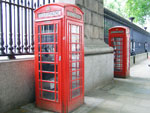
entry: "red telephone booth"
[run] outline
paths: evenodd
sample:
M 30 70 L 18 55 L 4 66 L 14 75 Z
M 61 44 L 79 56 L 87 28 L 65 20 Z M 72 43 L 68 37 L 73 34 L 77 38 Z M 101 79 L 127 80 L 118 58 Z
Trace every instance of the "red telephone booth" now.
M 35 76 L 36 98 L 36 105 L 42 109 L 51 110 L 57 112 L 66 113 L 71 111 L 78 107 L 84 103 L 84 40 L 83 17 L 83 13 L 77 6 L 69 4 L 49 4 L 38 8 L 35 12 Z
M 109 45 L 114 48 L 114 75 L 115 77 L 126 78 L 128 75 L 129 77 L 130 71 L 130 35 L 129 28 L 121 26 L 117 26 L 119 27 L 114 27 L 109 29 Z

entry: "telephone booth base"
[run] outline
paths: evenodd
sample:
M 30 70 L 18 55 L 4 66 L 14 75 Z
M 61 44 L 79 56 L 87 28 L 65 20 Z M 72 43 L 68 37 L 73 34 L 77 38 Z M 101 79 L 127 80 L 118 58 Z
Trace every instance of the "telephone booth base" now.
M 131 75 L 118 75 L 114 74 L 114 77 L 117 78 L 127 78 Z
M 73 102 L 71 105 L 71 107 L 70 105 L 67 112 L 66 111 L 64 108 L 60 108 L 62 107 L 58 104 L 57 106 L 55 103 L 51 103 L 47 101 L 47 102 L 44 100 L 40 100 L 39 103 L 36 103 L 36 106 L 41 109 L 52 111 L 54 112 L 65 113 L 70 112 L 78 108 L 82 105 L 84 104 L 84 98 L 80 98 L 76 100 L 75 101 L 77 102 Z

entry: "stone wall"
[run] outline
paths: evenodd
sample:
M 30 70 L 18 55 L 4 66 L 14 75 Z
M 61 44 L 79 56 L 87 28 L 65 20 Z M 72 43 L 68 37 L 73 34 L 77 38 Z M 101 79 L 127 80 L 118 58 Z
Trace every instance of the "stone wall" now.
M 104 15 L 103 0 L 76 0 L 76 5 L 77 5 L 81 8 L 84 13 L 85 30 L 85 39 L 88 39 L 101 40 L 99 39 L 103 40 L 104 38 Z M 87 45 L 86 42 L 85 45 Z
M 15 108 L 22 105 L 27 104 L 30 102 L 33 102 L 35 97 L 35 91 L 34 85 L 35 87 L 34 73 L 34 63 L 33 59 L 26 60 L 24 59 L 22 60 L 2 61 L 0 63 L 0 113 L 2 113 Z

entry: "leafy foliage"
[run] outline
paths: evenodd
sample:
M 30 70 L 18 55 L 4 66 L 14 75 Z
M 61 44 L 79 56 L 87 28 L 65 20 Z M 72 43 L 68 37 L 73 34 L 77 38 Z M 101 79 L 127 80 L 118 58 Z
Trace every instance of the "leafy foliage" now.
M 126 0 L 104 0 L 104 6 L 109 9 L 121 16 L 125 18 L 127 18 L 128 15 L 127 14 L 125 10 L 125 6 Z
M 146 25 L 146 23 L 150 17 L 150 0 L 104 0 L 104 6 L 109 9 L 116 13 L 125 18 L 134 17 L 135 17 L 135 18 L 134 22 L 138 23 L 143 26 L 145 23 Z
M 126 8 L 126 11 L 128 15 L 128 16 L 133 17 L 131 16 L 135 17 L 135 21 L 141 23 L 143 25 L 145 22 L 147 17 L 148 19 L 150 16 L 150 0 L 127 0 L 125 10 Z

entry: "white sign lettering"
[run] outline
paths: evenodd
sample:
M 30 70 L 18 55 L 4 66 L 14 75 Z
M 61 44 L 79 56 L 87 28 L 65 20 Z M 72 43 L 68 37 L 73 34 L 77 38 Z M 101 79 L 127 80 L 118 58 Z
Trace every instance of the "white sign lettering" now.
M 111 33 L 124 33 L 124 31 L 111 31 Z
M 74 18 L 81 19 L 81 15 L 68 11 L 67 12 L 67 16 L 73 17 Z
M 61 15 L 61 11 L 52 11 L 54 12 L 41 13 L 38 14 L 38 18 L 47 17 L 57 16 Z

